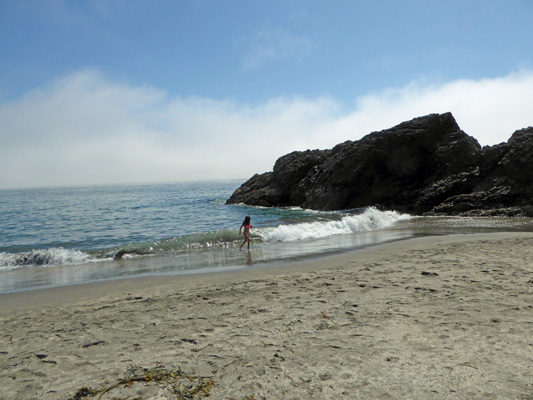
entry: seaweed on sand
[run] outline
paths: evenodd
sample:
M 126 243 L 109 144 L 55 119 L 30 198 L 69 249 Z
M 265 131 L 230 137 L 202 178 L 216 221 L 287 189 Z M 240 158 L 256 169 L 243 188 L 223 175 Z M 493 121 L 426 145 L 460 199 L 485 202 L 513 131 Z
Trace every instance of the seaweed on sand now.
M 96 389 L 92 389 L 85 386 L 79 389 L 74 396 L 69 398 L 69 400 L 81 400 L 94 398 L 96 395 L 98 400 L 102 399 L 104 395 L 117 389 L 125 389 L 129 388 L 136 383 L 143 383 L 148 384 L 153 383 L 165 386 L 170 393 L 176 396 L 176 400 L 194 400 L 208 397 L 214 385 L 213 379 L 209 377 L 197 377 L 186 374 L 181 369 L 175 370 L 170 370 L 157 366 L 151 369 L 135 367 L 128 369 L 126 376 L 110 386 L 107 386 Z

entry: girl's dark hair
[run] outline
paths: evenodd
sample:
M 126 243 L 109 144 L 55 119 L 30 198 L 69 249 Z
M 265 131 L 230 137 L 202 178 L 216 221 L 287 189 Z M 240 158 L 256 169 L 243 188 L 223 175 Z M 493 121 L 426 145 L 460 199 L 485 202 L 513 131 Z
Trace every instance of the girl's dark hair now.
M 250 216 L 246 216 L 243 222 L 243 225 L 248 225 L 250 224 L 250 220 L 251 220 Z

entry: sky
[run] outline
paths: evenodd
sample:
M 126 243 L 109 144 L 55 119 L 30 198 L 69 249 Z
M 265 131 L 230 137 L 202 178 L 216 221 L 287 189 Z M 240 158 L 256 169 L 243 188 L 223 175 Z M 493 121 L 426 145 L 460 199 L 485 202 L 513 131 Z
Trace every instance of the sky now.
M 244 179 L 271 170 L 277 158 L 292 151 L 330 147 L 423 115 L 451 111 L 461 128 L 484 146 L 508 141 L 513 132 L 533 124 L 533 0 L 150 0 L 0 0 L 0 188 L 163 182 L 223 179 Z

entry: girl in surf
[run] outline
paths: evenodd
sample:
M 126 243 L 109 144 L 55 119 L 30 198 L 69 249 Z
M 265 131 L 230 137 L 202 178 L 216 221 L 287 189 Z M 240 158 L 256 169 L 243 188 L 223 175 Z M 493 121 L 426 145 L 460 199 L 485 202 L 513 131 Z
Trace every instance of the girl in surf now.
M 250 223 L 251 219 L 250 216 L 246 216 L 243 222 L 240 227 L 239 232 L 239 236 L 241 233 L 241 231 L 244 227 L 244 231 L 243 233 L 245 238 L 243 242 L 240 247 L 240 251 L 242 248 L 248 241 L 248 249 L 250 249 L 250 242 L 251 244 L 250 235 L 250 228 L 254 228 L 253 227 Z

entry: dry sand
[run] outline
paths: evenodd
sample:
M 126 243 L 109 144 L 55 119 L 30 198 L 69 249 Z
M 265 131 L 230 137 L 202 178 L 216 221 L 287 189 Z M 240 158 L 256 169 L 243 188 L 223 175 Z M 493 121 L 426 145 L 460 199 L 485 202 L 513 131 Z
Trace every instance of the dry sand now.
M 0 296 L 0 399 L 187 399 L 208 395 L 210 399 L 533 399 L 533 233 L 508 233 L 423 238 L 387 244 L 339 256 L 268 268 L 253 268 L 236 273 L 134 279 L 5 295 Z

